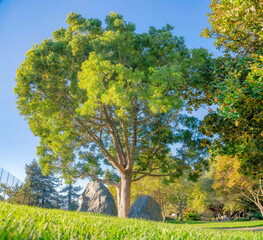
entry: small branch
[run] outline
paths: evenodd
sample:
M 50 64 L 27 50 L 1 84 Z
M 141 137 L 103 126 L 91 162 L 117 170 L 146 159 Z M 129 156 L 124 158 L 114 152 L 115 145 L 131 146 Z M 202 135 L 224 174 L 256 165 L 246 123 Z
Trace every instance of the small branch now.
M 113 182 L 107 179 L 101 179 L 97 177 L 93 174 L 85 173 L 79 175 L 73 176 L 77 178 L 81 178 L 83 179 L 85 177 L 89 177 L 93 179 L 95 181 L 97 181 L 107 184 L 117 187 L 118 187 L 118 183 Z
M 137 125 L 140 125 L 140 129 L 139 127 L 138 132 L 143 128 L 152 117 L 153 115 L 154 114 L 150 113 L 150 116 L 142 121 L 143 122 Z
M 65 165 L 62 160 L 58 157 L 55 158 L 62 164 L 62 165 L 68 174 L 69 174 L 74 178 L 82 178 L 82 179 L 86 177 L 91 177 L 93 180 L 102 182 L 103 183 L 109 184 L 113 186 L 118 187 L 118 183 L 113 182 L 107 179 L 100 179 L 93 174 L 87 173 L 87 172 L 76 175 L 72 175 L 68 167 L 68 166 Z
M 112 114 L 111 109 L 107 110 L 107 107 L 104 105 L 102 105 L 102 109 L 103 113 L 111 131 L 110 132 L 112 139 L 114 143 L 115 149 L 118 157 L 119 163 L 120 167 L 121 165 L 122 173 L 124 170 L 124 166 L 126 165 L 126 161 L 125 157 L 121 143 L 120 139 L 115 123 L 114 123 Z M 109 110 L 109 114 L 108 112 Z
M 165 128 L 168 124 L 172 122 L 178 114 L 179 112 L 179 108 L 174 115 L 168 120 L 166 124 L 165 124 L 161 127 L 152 132 L 145 136 L 138 139 L 138 141 L 142 140 L 151 136 L 161 130 Z
M 102 143 L 99 139 L 90 129 L 86 127 L 86 125 L 81 122 L 80 119 L 76 118 L 75 118 L 78 123 L 85 129 L 87 133 L 93 140 L 93 141 L 97 143 L 97 144 L 104 153 L 106 158 L 111 165 L 119 171 L 122 172 L 124 172 L 124 170 L 122 166 L 116 161 L 115 161 L 113 156 L 105 149 Z
M 137 142 L 137 108 L 135 103 L 133 103 L 132 107 L 131 111 L 132 109 L 132 136 L 130 152 L 130 156 L 126 170 L 132 171 L 135 157 L 135 153 Z
M 157 177 L 162 177 L 174 175 L 177 171 L 177 168 L 176 170 L 168 174 L 152 174 L 149 172 L 150 173 L 146 173 L 138 171 L 135 171 L 132 173 L 137 174 L 141 174 L 143 175 L 135 179 L 132 179 L 132 182 L 137 181 L 143 178 L 144 177 L 148 176 Z

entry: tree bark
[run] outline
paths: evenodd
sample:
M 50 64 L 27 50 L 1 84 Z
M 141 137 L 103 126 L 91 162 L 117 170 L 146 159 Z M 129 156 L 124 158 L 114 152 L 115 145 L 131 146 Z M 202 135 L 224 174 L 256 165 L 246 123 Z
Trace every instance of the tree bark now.
M 255 203 L 259 209 L 261 213 L 261 214 L 263 218 L 263 207 L 261 203 L 259 202 L 255 202 Z
M 165 222 L 167 211 L 167 204 L 166 199 L 163 205 L 163 209 L 164 207 L 163 212 L 163 222 Z
M 179 210 L 180 221 L 182 224 L 183 220 L 183 213 L 181 207 Z
M 131 174 L 125 174 L 121 175 L 121 180 L 119 185 L 117 188 L 117 194 L 118 212 L 118 216 L 121 218 L 126 218 L 130 209 L 130 200 L 131 186 L 131 182 L 132 178 Z
M 71 210 L 71 205 L 72 191 L 72 183 L 70 183 L 69 186 L 68 199 L 68 210 Z

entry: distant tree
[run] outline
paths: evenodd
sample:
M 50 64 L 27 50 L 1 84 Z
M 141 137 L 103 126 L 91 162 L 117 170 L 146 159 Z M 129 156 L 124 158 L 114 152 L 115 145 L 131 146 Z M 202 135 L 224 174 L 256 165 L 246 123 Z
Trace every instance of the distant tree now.
M 66 182 L 66 186 L 59 192 L 63 194 L 61 197 L 64 201 L 63 201 L 66 206 L 67 206 L 67 210 L 73 210 L 71 211 L 77 210 L 78 206 L 78 199 L 80 195 L 79 191 L 80 192 L 82 188 L 81 186 L 74 186 L 72 182 L 71 181 L 68 185 Z M 67 195 L 64 195 L 65 194 Z
M 0 194 L 3 194 L 1 196 L 5 194 L 6 186 L 5 184 L 1 183 L 0 184 Z
M 9 202 L 23 205 L 35 205 L 36 201 L 35 197 L 32 192 L 30 188 L 28 183 L 25 184 L 20 186 L 16 185 L 12 187 L 4 184 L 0 184 L 0 193 L 3 195 L 0 195 L 0 199 L 1 198 L 3 202 L 4 200 Z
M 183 212 L 187 209 L 198 213 L 202 213 L 205 208 L 205 193 L 199 188 L 198 182 L 194 182 L 190 181 L 183 177 L 178 178 L 171 182 L 166 178 L 157 178 L 147 177 L 133 184 L 132 189 L 132 199 L 136 200 L 135 199 L 140 196 L 145 195 L 149 195 L 153 197 L 157 201 L 160 206 L 162 210 L 163 220 L 167 217 L 168 213 L 172 213 L 176 212 L 179 213 L 181 221 L 183 221 Z
M 12 196 L 13 196 L 18 193 L 22 186 L 15 185 L 14 187 L 7 185 L 3 183 L 0 183 L 0 192 L 3 196 L 4 200 L 6 200 Z
M 169 137 L 180 128 L 179 111 L 193 107 L 198 107 L 204 102 L 206 85 L 210 80 L 210 57 L 207 51 L 203 49 L 187 49 L 182 38 L 173 35 L 172 28 L 169 24 L 160 29 L 151 27 L 147 33 L 139 34 L 135 32 L 135 25 L 125 21 L 121 15 L 111 12 L 106 18 L 106 24 L 103 28 L 101 21 L 97 19 L 85 19 L 80 14 L 70 13 L 67 18 L 68 28 L 61 28 L 53 33 L 53 39 L 46 39 L 40 44 L 35 45 L 28 53 L 24 62 L 17 71 L 17 84 L 15 89 L 18 99 L 17 103 L 20 111 L 26 118 L 34 134 L 40 137 L 40 144 L 38 151 L 41 165 L 46 171 L 55 168 L 75 177 L 88 177 L 115 186 L 117 190 L 119 217 L 126 217 L 129 211 L 131 183 L 146 176 L 163 176 L 179 174 L 184 168 L 196 175 L 200 175 L 204 168 L 205 161 L 202 156 L 197 155 L 194 159 L 178 158 L 172 157 L 169 150 L 169 144 L 173 143 L 173 139 Z M 100 166 L 104 163 L 115 169 L 105 176 Z M 155 152 L 155 158 L 147 158 L 148 148 Z M 152 148 L 162 146 L 165 151 Z M 155 175 L 154 170 L 160 170 L 161 174 Z
M 226 191 L 222 191 L 222 189 L 215 188 L 215 180 L 216 170 L 215 163 L 213 163 L 209 170 L 200 180 L 200 187 L 207 197 L 205 199 L 206 209 L 211 210 L 220 220 L 223 215 L 226 215 L 231 217 L 236 214 L 239 215 L 246 210 L 250 208 L 249 204 L 245 201 L 242 195 L 237 191 L 232 191 L 230 192 Z
M 216 164 L 216 170 L 214 187 L 228 192 L 231 194 L 237 192 L 241 193 L 243 197 L 244 197 L 249 201 L 254 203 L 258 207 L 263 217 L 263 191 L 262 174 L 260 173 L 256 176 L 252 176 L 244 174 L 240 170 L 241 163 L 237 157 L 232 157 L 225 156 L 218 158 L 218 162 Z
M 158 203 L 162 211 L 163 220 L 164 222 L 166 217 L 170 206 L 169 203 L 169 195 L 170 191 L 169 187 L 170 187 L 167 183 L 165 184 L 163 178 L 159 178 L 147 177 L 141 180 L 136 182 L 132 185 L 132 189 L 131 200 L 133 202 L 139 197 L 144 195 L 148 195 L 154 198 Z
M 41 168 L 35 160 L 33 160 L 31 164 L 27 165 L 26 166 L 26 183 L 29 187 L 36 199 L 36 205 L 40 207 L 49 208 L 59 208 L 60 206 L 59 202 L 60 197 L 56 188 L 60 185 L 60 182 L 58 178 L 52 173 L 48 175 L 43 175 Z
M 7 201 L 11 203 L 14 203 L 24 205 L 35 205 L 36 203 L 36 198 L 32 192 L 30 187 L 29 184 L 30 183 L 25 183 L 23 186 L 19 187 L 14 187 L 10 188 L 10 192 L 9 197 Z
M 180 221 L 181 222 L 183 222 L 183 215 L 185 210 L 187 209 L 198 213 L 202 213 L 205 209 L 205 194 L 200 188 L 197 183 L 188 180 L 184 177 L 181 177 L 175 181 L 171 186 L 170 191 L 170 196 L 169 200 L 171 205 L 175 207 L 176 211 L 179 213 Z

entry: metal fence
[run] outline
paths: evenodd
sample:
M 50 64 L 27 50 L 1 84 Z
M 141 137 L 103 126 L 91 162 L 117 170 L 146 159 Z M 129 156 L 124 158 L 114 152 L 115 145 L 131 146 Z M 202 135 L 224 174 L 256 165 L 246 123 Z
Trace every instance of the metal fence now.
M 13 175 L 4 169 L 0 167 L 0 183 L 5 184 L 5 185 L 10 187 L 21 186 L 23 185 L 23 182 L 21 181 Z

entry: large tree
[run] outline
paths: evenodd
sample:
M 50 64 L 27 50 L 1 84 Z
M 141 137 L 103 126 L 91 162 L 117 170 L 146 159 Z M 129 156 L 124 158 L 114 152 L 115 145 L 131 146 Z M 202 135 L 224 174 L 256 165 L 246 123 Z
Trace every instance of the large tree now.
M 198 107 L 205 98 L 204 87 L 210 79 L 209 70 L 210 57 L 204 49 L 187 50 L 183 38 L 174 36 L 172 32 L 173 28 L 169 25 L 160 29 L 150 28 L 149 33 L 135 34 L 135 24 L 125 22 L 122 16 L 112 12 L 106 19 L 106 25 L 104 29 L 99 19 L 84 19 L 80 14 L 70 13 L 66 21 L 69 25 L 67 29 L 61 28 L 53 33 L 53 39 L 46 39 L 40 44 L 36 44 L 26 55 L 26 59 L 17 72 L 17 84 L 15 89 L 18 99 L 17 103 L 20 111 L 25 117 L 33 133 L 40 137 L 40 145 L 38 149 L 41 167 L 47 172 L 55 168 L 62 171 L 66 178 L 77 177 L 88 177 L 115 186 L 118 193 L 118 209 L 120 217 L 126 217 L 130 207 L 130 195 L 131 183 L 146 176 L 179 175 L 183 169 L 188 169 L 193 176 L 200 174 L 204 166 L 203 150 L 199 147 L 200 155 L 196 156 L 191 155 L 192 147 L 185 146 L 177 157 L 172 156 L 169 146 L 180 137 L 174 137 L 180 127 L 180 123 L 183 118 L 179 112 L 185 107 L 189 110 L 193 107 Z M 110 167 L 104 173 L 100 167 L 102 163 Z M 194 142 L 200 142 L 194 135 L 188 134 Z M 157 169 L 161 174 L 156 174 Z
M 204 126 L 203 131 L 207 134 L 216 134 L 217 138 L 214 142 L 214 156 L 228 154 L 226 155 L 237 156 L 241 162 L 241 170 L 249 174 L 254 173 L 256 175 L 258 170 L 263 170 L 263 109 L 263 53 L 262 49 L 263 39 L 262 23 L 263 13 L 263 2 L 259 0 L 244 1 L 238 0 L 212 0 L 211 6 L 211 12 L 208 16 L 211 27 L 204 30 L 202 34 L 206 37 L 216 37 L 215 45 L 226 54 L 215 60 L 213 65 L 214 71 L 214 81 L 211 82 L 211 95 L 215 103 L 219 106 L 218 111 L 210 113 L 204 121 Z

